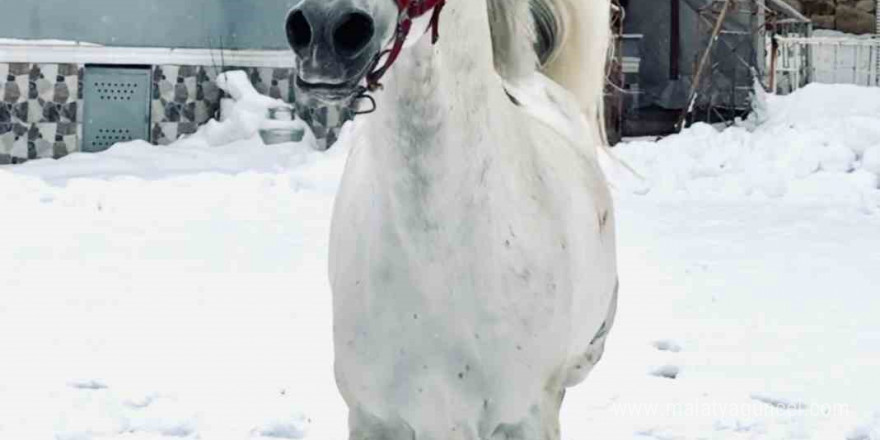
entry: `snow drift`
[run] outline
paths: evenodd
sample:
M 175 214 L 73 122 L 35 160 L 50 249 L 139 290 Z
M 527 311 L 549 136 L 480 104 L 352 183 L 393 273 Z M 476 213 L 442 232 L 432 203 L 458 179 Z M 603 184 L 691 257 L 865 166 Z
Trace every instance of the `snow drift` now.
M 619 185 L 632 192 L 667 198 L 697 198 L 726 199 L 747 197 L 758 198 L 786 198 L 803 202 L 840 203 L 876 208 L 879 202 L 878 194 L 880 143 L 880 90 L 855 86 L 813 84 L 788 96 L 766 96 L 765 114 L 757 114 L 748 120 L 726 129 L 719 129 L 706 124 L 698 123 L 679 134 L 656 141 L 634 141 L 622 144 L 614 150 L 618 157 L 634 168 L 645 180 L 630 179 L 617 170 L 613 171 Z

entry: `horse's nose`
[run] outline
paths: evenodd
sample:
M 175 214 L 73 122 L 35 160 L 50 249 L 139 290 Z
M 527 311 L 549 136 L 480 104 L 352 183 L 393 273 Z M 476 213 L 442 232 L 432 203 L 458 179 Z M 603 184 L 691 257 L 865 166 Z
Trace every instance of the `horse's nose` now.
M 292 49 L 304 56 L 315 45 L 321 46 L 328 45 L 337 56 L 343 58 L 349 58 L 359 54 L 370 42 L 374 36 L 374 23 L 371 17 L 363 12 L 357 11 L 335 14 L 316 9 L 310 9 L 306 10 L 299 8 L 291 11 L 288 16 L 286 26 L 288 41 Z M 323 51 L 322 47 L 318 47 L 318 51 Z
M 312 25 L 301 8 L 290 12 L 286 25 L 286 30 L 289 44 L 294 51 L 300 51 L 306 49 L 312 44 L 313 34 Z
M 368 45 L 372 39 L 374 34 L 374 27 L 373 20 L 366 14 L 359 12 L 353 12 L 345 14 L 338 18 L 333 29 L 332 40 L 335 49 L 338 54 L 347 57 L 356 55 Z

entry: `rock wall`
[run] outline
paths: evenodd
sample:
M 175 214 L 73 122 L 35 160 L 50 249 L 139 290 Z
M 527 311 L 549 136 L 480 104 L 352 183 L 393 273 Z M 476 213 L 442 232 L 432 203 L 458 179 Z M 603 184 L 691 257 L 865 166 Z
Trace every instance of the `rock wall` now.
M 875 29 L 876 23 L 876 0 L 784 0 L 812 19 L 816 28 L 829 29 L 856 34 L 865 34 L 879 32 Z

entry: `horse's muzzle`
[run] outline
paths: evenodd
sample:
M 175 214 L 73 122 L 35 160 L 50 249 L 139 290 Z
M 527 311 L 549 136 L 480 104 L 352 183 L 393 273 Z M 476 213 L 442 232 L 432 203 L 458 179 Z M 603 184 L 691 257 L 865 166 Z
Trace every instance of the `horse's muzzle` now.
M 291 10 L 286 20 L 286 31 L 289 44 L 296 56 L 297 77 L 295 85 L 298 95 L 306 99 L 315 99 L 325 103 L 336 104 L 353 99 L 358 93 L 362 82 L 379 49 L 373 18 L 367 13 L 351 4 L 332 4 L 324 0 L 304 0 Z
M 297 75 L 295 83 L 295 87 L 299 95 L 306 99 L 313 99 L 326 104 L 342 104 L 351 101 L 361 91 L 357 80 L 337 84 L 333 83 L 315 82 L 308 82 Z

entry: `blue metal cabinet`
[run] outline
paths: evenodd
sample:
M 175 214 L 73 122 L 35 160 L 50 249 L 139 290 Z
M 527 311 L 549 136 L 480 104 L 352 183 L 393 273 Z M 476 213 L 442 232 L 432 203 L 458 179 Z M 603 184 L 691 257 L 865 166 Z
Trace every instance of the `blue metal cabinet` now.
M 117 67 L 87 66 L 85 70 L 84 83 L 84 117 L 82 150 L 86 152 L 101 152 L 119 142 L 138 140 L 150 141 L 150 116 L 151 80 L 149 67 Z

